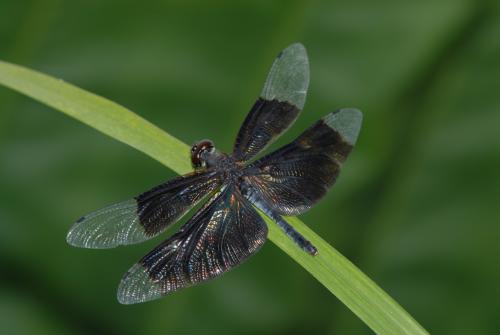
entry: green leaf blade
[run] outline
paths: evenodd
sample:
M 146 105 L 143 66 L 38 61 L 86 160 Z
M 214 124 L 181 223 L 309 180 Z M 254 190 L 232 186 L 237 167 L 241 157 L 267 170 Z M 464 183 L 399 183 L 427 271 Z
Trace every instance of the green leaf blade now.
M 352 263 L 296 217 L 290 217 L 286 220 L 317 247 L 319 254 L 313 257 L 300 250 L 273 222 L 266 218 L 269 228 L 269 239 L 304 268 L 350 309 L 374 331 L 378 334 L 428 334 L 425 330 L 395 301 Z
M 191 171 L 188 154 L 189 146 L 127 109 L 111 101 L 49 76 L 20 66 L 0 61 L 0 84 L 15 90 L 68 115 L 100 131 L 105 134 L 139 150 L 180 174 Z M 269 239 L 304 268 L 349 308 L 377 334 L 428 334 L 425 330 L 400 306 L 354 265 L 315 233 L 297 218 L 286 219 L 318 248 L 319 254 L 314 257 L 302 251 L 273 223 L 269 219 L 265 218 L 269 228 Z
M 180 174 L 188 172 L 191 168 L 188 157 L 189 147 L 185 144 L 121 105 L 79 88 L 62 80 L 16 65 L 0 61 L 0 84 L 24 94 L 80 121 L 121 142 L 125 143 L 155 159 Z

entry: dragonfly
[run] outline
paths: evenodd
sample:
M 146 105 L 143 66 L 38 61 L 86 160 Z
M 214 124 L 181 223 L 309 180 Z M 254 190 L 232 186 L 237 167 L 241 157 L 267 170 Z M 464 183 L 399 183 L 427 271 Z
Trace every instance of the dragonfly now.
M 67 236 L 67 243 L 77 247 L 103 249 L 139 243 L 159 235 L 200 202 L 205 201 L 199 210 L 172 235 L 142 258 L 125 273 L 118 287 L 117 298 L 121 304 L 141 303 L 162 297 L 173 292 L 214 278 L 234 268 L 256 253 L 266 241 L 268 228 L 259 211 L 274 221 L 297 246 L 312 256 L 317 255 L 319 250 L 282 217 L 295 216 L 305 212 L 321 199 L 335 182 L 345 161 L 356 142 L 362 122 L 362 112 L 353 108 L 345 108 L 329 113 L 307 129 L 292 142 L 261 158 L 256 157 L 293 124 L 304 106 L 309 83 L 309 63 L 306 50 L 302 44 L 296 42 L 280 52 L 272 65 L 261 93 L 243 122 L 231 154 L 218 151 L 211 140 L 202 140 L 192 146 L 190 154 L 193 171 L 168 181 L 133 198 L 110 206 L 81 217 L 72 227 Z

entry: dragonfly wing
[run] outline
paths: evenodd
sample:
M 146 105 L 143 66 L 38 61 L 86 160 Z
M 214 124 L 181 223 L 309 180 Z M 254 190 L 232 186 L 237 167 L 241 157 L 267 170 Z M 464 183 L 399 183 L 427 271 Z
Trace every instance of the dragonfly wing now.
M 67 236 L 68 243 L 74 246 L 88 248 L 112 248 L 117 246 L 138 243 L 156 236 L 176 221 L 206 195 L 213 191 L 221 182 L 220 177 L 214 172 L 196 172 L 177 177 L 138 196 L 120 203 L 109 206 L 84 216 L 77 221 L 70 230 Z
M 306 211 L 323 197 L 336 180 L 342 165 L 351 151 L 357 139 L 362 120 L 362 113 L 355 109 L 341 109 L 322 118 L 303 133 L 294 141 L 257 161 L 246 168 L 241 187 L 245 196 L 251 200 L 262 200 L 281 215 L 297 215 Z
M 304 105 L 309 83 L 309 66 L 307 54 L 303 45 L 297 43 L 290 46 L 281 52 L 273 63 L 260 97 L 255 103 L 246 118 L 237 136 L 233 152 L 233 156 L 239 161 L 245 161 L 250 159 L 274 141 L 281 134 L 293 124 Z
M 216 277 L 230 270 L 258 251 L 265 241 L 267 236 L 267 226 L 259 215 L 242 195 L 237 192 L 234 187 L 228 186 L 216 195 L 201 209 L 175 234 L 146 255 L 125 274 L 118 289 L 118 300 L 125 305 L 153 300 L 172 292 Z

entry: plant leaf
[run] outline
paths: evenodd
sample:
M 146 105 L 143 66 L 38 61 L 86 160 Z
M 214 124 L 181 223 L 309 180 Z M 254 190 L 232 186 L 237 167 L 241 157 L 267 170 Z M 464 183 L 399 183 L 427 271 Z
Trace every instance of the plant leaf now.
M 188 154 L 189 146 L 127 109 L 111 101 L 49 76 L 20 66 L 0 61 L 0 84 L 15 90 L 66 114 L 106 134 L 143 152 L 181 175 L 191 170 Z M 302 266 L 331 292 L 335 295 L 374 331 L 378 334 L 428 334 L 425 330 L 398 304 L 354 265 L 297 218 L 293 217 L 286 219 L 318 248 L 319 254 L 314 257 L 302 251 L 269 220 L 265 218 L 269 228 L 269 239 Z

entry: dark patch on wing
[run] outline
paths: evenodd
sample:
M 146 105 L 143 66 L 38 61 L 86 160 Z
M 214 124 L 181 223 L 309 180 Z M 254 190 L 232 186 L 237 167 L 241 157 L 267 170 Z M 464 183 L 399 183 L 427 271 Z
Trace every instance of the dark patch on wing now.
M 81 217 L 71 228 L 66 238 L 68 243 L 74 246 L 80 247 L 101 249 L 138 243 L 154 237 L 176 221 L 202 198 L 217 188 L 222 181 L 216 172 L 195 172 L 172 180 L 140 195 L 141 196 L 110 205 Z
M 285 215 L 297 215 L 306 211 L 325 195 L 327 191 L 335 182 L 343 163 L 352 149 L 352 145 L 346 142 L 339 133 L 326 124 L 323 120 L 319 120 L 291 143 L 257 161 L 246 168 L 241 188 L 247 197 L 256 197 L 264 201 L 280 214 Z
M 135 198 L 137 201 L 137 212 L 140 223 L 144 228 L 147 235 L 153 236 L 164 230 L 168 225 L 173 223 L 202 198 L 214 190 L 220 185 L 221 181 L 216 172 L 194 172 L 187 175 L 178 177 L 143 193 Z
M 259 98 L 255 103 L 245 120 L 239 131 L 233 151 L 233 155 L 237 161 L 244 161 L 248 160 L 254 156 L 275 140 L 278 136 L 291 126 L 297 117 L 300 111 L 297 107 L 285 101 L 269 100 Z
M 140 260 L 136 265 L 132 267 L 122 280 L 118 294 L 120 302 L 128 304 L 152 300 L 179 289 L 214 278 L 228 271 L 242 262 L 259 250 L 267 238 L 267 226 L 259 215 L 242 195 L 230 185 L 224 190 L 215 196 L 201 209 L 175 234 L 157 247 Z

